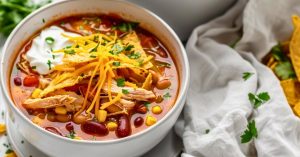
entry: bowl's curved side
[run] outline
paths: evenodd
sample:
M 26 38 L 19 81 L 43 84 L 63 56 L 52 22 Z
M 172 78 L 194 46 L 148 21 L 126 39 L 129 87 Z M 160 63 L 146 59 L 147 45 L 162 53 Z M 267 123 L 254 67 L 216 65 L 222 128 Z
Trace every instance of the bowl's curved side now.
M 180 113 L 183 107 L 189 82 L 189 66 L 187 56 L 183 47 L 179 39 L 172 29 L 162 20 L 154 14 L 142 8 L 125 1 L 117 0 L 75 0 L 69 1 L 65 0 L 60 2 L 48 5 L 36 11 L 21 22 L 11 34 L 4 45 L 1 62 L 1 71 L 0 75 L 1 83 L 1 88 L 5 96 L 8 106 L 9 115 L 13 122 L 25 138 L 42 151 L 52 156 L 59 156 L 67 152 L 73 152 L 70 155 L 75 157 L 84 155 L 88 152 L 95 155 L 102 153 L 106 156 L 137 156 L 149 150 L 159 142 L 164 137 L 174 124 Z M 66 16 L 74 14 L 95 13 L 117 13 L 123 18 L 128 20 L 141 22 L 141 26 L 155 35 L 165 44 L 177 62 L 178 70 L 181 83 L 177 100 L 173 108 L 155 125 L 141 132 L 122 139 L 103 141 L 76 141 L 62 137 L 47 131 L 33 124 L 14 104 L 10 97 L 9 91 L 10 71 L 14 57 L 18 52 L 18 48 L 33 34 L 45 25 L 44 21 L 54 20 Z M 115 151 L 116 147 L 120 151 Z

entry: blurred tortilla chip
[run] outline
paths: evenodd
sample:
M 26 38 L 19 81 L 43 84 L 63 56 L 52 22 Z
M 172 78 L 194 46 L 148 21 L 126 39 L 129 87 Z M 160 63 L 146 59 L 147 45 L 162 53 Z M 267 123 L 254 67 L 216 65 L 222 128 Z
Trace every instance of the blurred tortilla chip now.
M 294 69 L 296 73 L 296 75 L 298 79 L 299 82 L 300 80 L 300 17 L 295 15 L 291 17 L 292 18 L 294 26 L 294 30 L 289 46 L 290 44 L 290 55 Z
M 284 80 L 280 81 L 280 83 L 283 89 L 288 102 L 291 106 L 294 106 L 298 101 L 296 86 L 295 80 L 291 79 L 286 79 L 288 80 Z

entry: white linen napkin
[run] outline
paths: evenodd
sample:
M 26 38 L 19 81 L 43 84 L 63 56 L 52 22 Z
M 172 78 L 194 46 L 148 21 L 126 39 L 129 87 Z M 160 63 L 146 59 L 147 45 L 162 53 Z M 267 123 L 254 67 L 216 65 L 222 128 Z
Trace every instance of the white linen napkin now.
M 275 157 L 279 156 L 286 157 L 300 156 L 300 119 L 294 115 L 285 97 L 279 81 L 270 69 L 259 62 L 278 41 L 285 41 L 290 38 L 293 30 L 291 18 L 291 15 L 295 14 L 300 15 L 300 0 L 239 0 L 226 14 L 204 25 L 197 27 L 193 32 L 188 42 L 186 47 L 190 63 L 191 71 L 191 83 L 183 116 L 184 120 L 179 120 L 176 124 L 175 129 L 178 135 L 182 136 L 185 150 L 181 157 L 199 156 L 218 157 L 265 156 Z M 240 137 L 251 119 L 255 119 L 258 132 L 258 138 L 242 145 Z M 254 109 L 248 99 L 248 93 L 253 93 L 268 92 L 272 99 L 257 109 Z M 249 79 L 244 81 L 241 75 L 245 72 L 251 72 L 256 73 Z M 228 46 L 238 39 L 241 35 L 241 39 L 236 45 L 234 49 Z

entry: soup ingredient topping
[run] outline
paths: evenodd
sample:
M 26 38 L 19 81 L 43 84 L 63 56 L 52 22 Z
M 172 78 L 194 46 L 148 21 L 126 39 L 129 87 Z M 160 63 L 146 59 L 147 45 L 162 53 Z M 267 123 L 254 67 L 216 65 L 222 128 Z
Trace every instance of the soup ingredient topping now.
M 256 138 L 258 137 L 256 125 L 255 127 L 255 121 L 253 120 L 249 122 L 247 126 L 247 128 L 241 136 L 241 143 L 246 143 L 250 141 L 252 140 L 250 139 Z
M 38 36 L 33 39 L 32 44 L 30 48 L 26 54 L 26 58 L 28 61 L 31 67 L 35 67 L 34 71 L 38 72 L 40 74 L 48 74 L 53 71 L 53 68 L 57 65 L 62 64 L 62 60 L 64 56 L 64 53 L 53 53 L 53 50 L 62 49 L 72 44 L 72 43 L 69 39 L 62 35 L 63 33 L 69 36 L 79 36 L 78 34 L 67 32 L 63 30 L 63 29 L 56 26 L 52 26 L 46 29 L 45 29 L 41 32 L 39 36 Z
M 147 115 L 146 120 L 146 125 L 149 126 L 150 126 L 156 123 L 157 121 L 158 120 L 154 117 L 150 115 Z

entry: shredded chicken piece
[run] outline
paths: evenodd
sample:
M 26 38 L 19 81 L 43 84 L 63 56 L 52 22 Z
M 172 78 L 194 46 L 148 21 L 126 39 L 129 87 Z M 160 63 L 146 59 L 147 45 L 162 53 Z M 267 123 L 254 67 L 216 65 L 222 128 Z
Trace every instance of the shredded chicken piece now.
M 25 108 L 34 109 L 41 109 L 52 108 L 62 106 L 67 106 L 74 102 L 77 98 L 67 95 L 54 95 L 56 96 L 52 96 L 44 98 L 28 99 L 26 99 L 24 103 L 23 102 Z
M 111 87 L 111 91 L 114 95 L 115 94 L 122 92 L 123 89 L 128 91 L 128 94 L 123 94 L 122 97 L 124 99 L 132 100 L 147 101 L 147 100 L 155 98 L 155 94 L 151 91 L 146 90 L 141 88 L 135 88 L 137 89 L 130 87 L 118 87 L 114 82 Z M 104 92 L 108 93 L 108 87 L 106 83 L 103 88 L 102 88 Z

